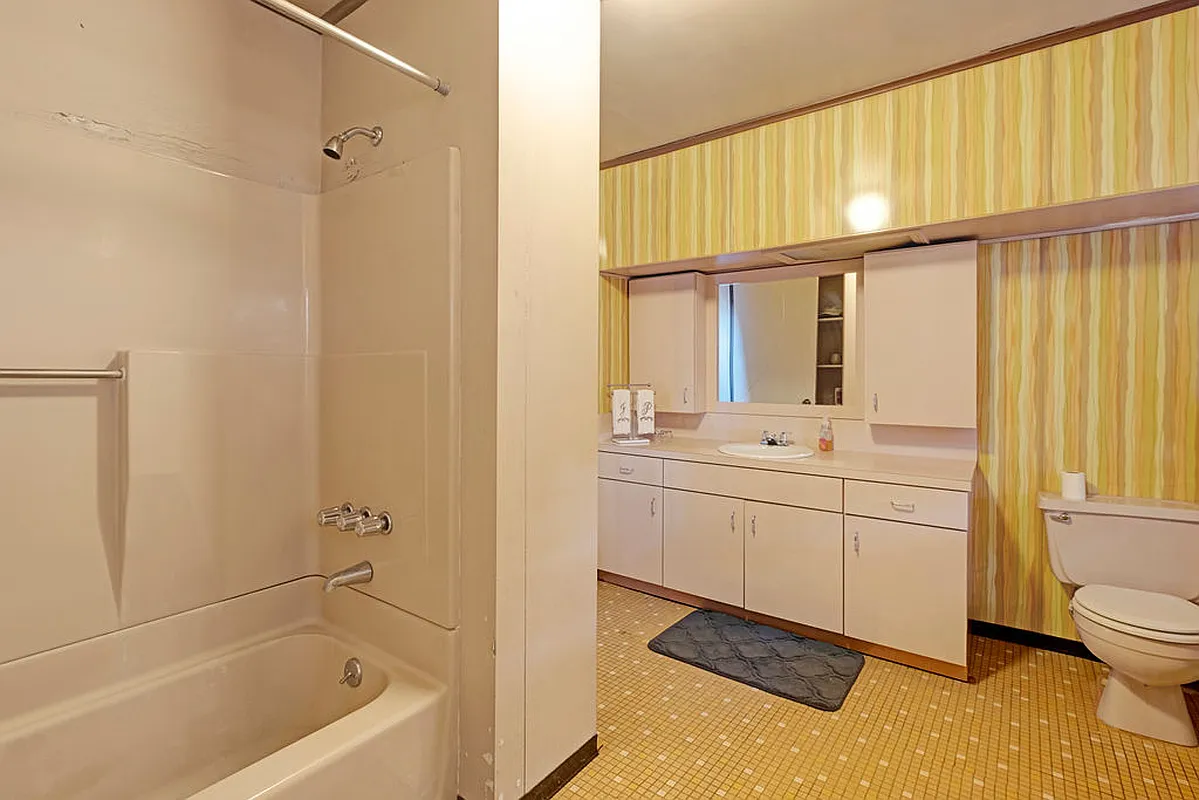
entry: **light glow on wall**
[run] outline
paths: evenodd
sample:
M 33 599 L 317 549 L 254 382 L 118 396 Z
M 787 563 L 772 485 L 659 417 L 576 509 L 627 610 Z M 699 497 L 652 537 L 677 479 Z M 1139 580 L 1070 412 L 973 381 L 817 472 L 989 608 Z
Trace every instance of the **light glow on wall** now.
M 880 193 L 865 193 L 854 197 L 849 203 L 846 210 L 846 215 L 850 225 L 856 232 L 874 231 L 881 229 L 886 225 L 889 218 L 889 207 L 885 198 Z

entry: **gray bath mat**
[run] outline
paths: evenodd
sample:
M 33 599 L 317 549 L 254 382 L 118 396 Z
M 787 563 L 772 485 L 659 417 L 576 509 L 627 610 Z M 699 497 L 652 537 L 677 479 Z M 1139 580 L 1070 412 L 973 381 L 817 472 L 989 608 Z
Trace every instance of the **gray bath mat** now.
M 859 653 L 714 611 L 696 610 L 649 642 L 650 650 L 776 695 L 825 711 L 835 711 L 840 708 L 864 665 L 864 656 Z

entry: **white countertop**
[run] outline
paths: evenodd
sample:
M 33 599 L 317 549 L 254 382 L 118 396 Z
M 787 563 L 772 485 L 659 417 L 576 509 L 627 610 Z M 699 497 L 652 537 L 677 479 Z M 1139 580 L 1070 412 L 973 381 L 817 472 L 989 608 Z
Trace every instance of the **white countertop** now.
M 909 485 L 957 491 L 970 491 L 975 468 L 974 459 L 949 459 L 850 451 L 816 452 L 812 457 L 787 461 L 767 461 L 724 455 L 716 449 L 727 442 L 683 437 L 669 437 L 638 446 L 618 445 L 606 439 L 599 443 L 599 451 L 608 453 L 707 463 L 727 466 Z

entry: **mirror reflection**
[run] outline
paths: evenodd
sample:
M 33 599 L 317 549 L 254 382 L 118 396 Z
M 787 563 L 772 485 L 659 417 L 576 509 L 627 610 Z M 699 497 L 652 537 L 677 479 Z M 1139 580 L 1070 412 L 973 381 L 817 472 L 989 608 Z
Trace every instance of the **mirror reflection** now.
M 845 275 L 833 275 L 723 284 L 719 288 L 718 390 L 720 402 L 814 405 L 841 405 L 843 401 Z

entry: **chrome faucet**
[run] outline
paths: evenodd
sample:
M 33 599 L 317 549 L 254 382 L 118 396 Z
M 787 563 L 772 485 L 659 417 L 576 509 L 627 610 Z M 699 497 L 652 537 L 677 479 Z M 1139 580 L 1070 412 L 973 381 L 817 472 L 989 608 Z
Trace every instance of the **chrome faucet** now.
M 767 430 L 763 430 L 761 439 L 759 444 L 763 446 L 781 446 L 785 447 L 791 445 L 790 434 L 789 432 L 772 433 Z
M 324 591 L 328 593 L 339 587 L 344 586 L 367 583 L 373 579 L 373 567 L 369 561 L 363 561 L 329 575 L 324 584 Z

